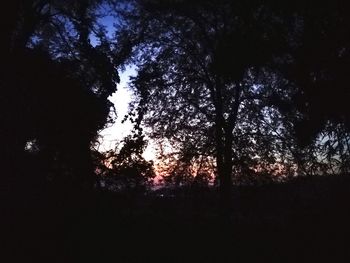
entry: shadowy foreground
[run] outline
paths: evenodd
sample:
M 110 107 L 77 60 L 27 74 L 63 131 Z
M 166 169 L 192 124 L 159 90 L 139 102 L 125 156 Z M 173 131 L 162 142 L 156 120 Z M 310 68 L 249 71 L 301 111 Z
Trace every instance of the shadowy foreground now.
M 177 262 L 246 262 L 272 260 L 283 262 L 317 262 L 326 260 L 332 262 L 347 262 L 347 254 L 350 230 L 349 224 L 350 176 L 337 176 L 335 177 L 315 177 L 301 178 L 285 184 L 236 187 L 232 194 L 233 206 L 230 219 L 226 221 L 220 217 L 218 197 L 215 190 L 199 190 L 187 189 L 155 192 L 143 195 L 126 195 L 102 192 L 91 194 L 85 193 L 61 192 L 50 189 L 45 193 L 25 196 L 12 201 L 5 211 L 5 250 L 10 256 L 6 262 L 84 262 L 88 260 L 96 262 L 149 262 L 154 261 Z

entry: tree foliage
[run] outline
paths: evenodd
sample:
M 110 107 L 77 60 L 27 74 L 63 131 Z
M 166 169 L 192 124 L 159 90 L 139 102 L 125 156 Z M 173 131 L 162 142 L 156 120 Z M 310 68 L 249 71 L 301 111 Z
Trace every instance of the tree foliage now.
M 153 161 L 146 161 L 142 155 L 147 144 L 143 136 L 131 136 L 131 135 L 124 138 L 119 149 L 109 151 L 105 153 L 97 153 L 96 160 L 98 168 L 97 174 L 100 178 L 100 184 L 102 187 L 112 191 L 127 193 L 133 192 L 138 193 L 149 190 L 152 185 L 152 181 L 155 176 L 155 173 L 153 169 Z
M 215 156 L 216 173 L 222 186 L 229 188 L 232 175 L 242 181 L 273 174 L 288 176 L 309 173 L 312 166 L 319 164 L 316 174 L 325 171 L 319 155 L 326 154 L 323 136 L 327 136 L 327 126 L 339 123 L 346 123 L 347 113 L 345 100 L 348 96 L 345 78 L 348 67 L 348 42 L 344 37 L 349 29 L 349 23 L 341 3 L 325 3 L 314 7 L 307 3 L 297 2 L 284 5 L 269 1 L 265 2 L 253 1 L 246 3 L 242 1 L 141 1 L 134 1 L 136 8 L 125 15 L 130 24 L 122 37 L 137 42 L 134 61 L 138 66 L 138 75 L 132 79 L 130 86 L 137 96 L 133 107 L 139 114 L 138 122 L 146 126 L 151 137 L 156 140 L 166 138 L 176 150 L 179 161 L 188 156 L 196 161 L 201 156 Z M 338 142 L 345 149 L 349 149 L 343 142 Z M 338 106 L 332 107 L 334 99 L 338 102 Z M 339 154 L 334 154 L 335 159 L 339 159 Z
M 105 127 L 106 123 L 111 121 L 110 114 L 112 105 L 107 99 L 116 89 L 116 84 L 119 80 L 115 60 L 119 53 L 108 40 L 105 30 L 99 20 L 103 14 L 101 10 L 107 1 L 41 1 L 37 0 L 25 1 L 17 0 L 10 3 L 8 7 L 8 16 L 2 18 L 7 26 L 1 42 L 2 69 L 0 77 L 2 94 L 0 100 L 1 122 L 0 133 L 5 146 L 1 148 L 1 164 L 5 176 L 15 189 L 20 183 L 29 187 L 28 183 L 47 180 L 60 181 L 66 185 L 70 184 L 92 186 L 94 169 L 91 158 L 91 148 L 97 137 L 97 132 Z

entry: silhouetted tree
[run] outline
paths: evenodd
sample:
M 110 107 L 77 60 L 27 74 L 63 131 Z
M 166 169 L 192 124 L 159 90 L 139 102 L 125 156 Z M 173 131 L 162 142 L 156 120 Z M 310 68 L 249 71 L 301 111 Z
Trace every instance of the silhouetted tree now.
M 107 1 L 39 1 L 33 0 L 27 1 L 17 0 L 10 3 L 8 7 L 8 15 L 2 17 L 5 30 L 1 43 L 2 69 L 0 77 L 2 94 L 0 100 L 1 120 L 0 135 L 5 144 L 1 149 L 1 165 L 4 177 L 8 178 L 6 185 L 11 185 L 15 190 L 20 184 L 30 189 L 29 182 L 52 180 L 56 182 L 62 181 L 66 186 L 70 184 L 92 187 L 94 179 L 94 171 L 91 158 L 91 148 L 97 137 L 97 132 L 105 127 L 106 123 L 111 121 L 110 114 L 112 104 L 107 99 L 116 89 L 116 84 L 119 80 L 116 65 L 118 51 L 108 38 L 107 33 L 99 19 L 104 16 L 102 7 L 107 5 Z
M 274 148 L 278 147 L 278 136 L 274 135 L 270 126 L 277 130 L 281 124 L 277 119 L 280 115 L 268 107 L 267 97 L 275 87 L 268 89 L 259 79 L 263 74 L 262 70 L 273 57 L 270 46 L 278 40 L 276 33 L 284 30 L 278 29 L 279 21 L 273 16 L 269 18 L 273 12 L 258 1 L 250 3 L 223 1 L 216 2 L 206 1 L 135 1 L 136 9 L 126 16 L 132 21 L 126 34 L 130 39 L 141 42 L 135 60 L 139 67 L 138 75 L 132 79 L 131 86 L 138 96 L 135 108 L 146 126 L 151 128 L 152 139 L 168 138 L 178 149 L 192 149 L 183 153 L 192 152 L 192 156 L 215 156 L 217 173 L 224 201 L 229 199 L 234 166 L 235 174 L 245 174 L 247 169 L 253 170 L 254 166 L 251 162 L 253 155 L 272 163 L 276 161 Z M 275 139 L 271 144 L 271 135 Z M 260 168 L 264 165 L 259 161 Z M 277 48 L 275 54 L 281 51 Z
M 98 172 L 100 184 L 102 187 L 112 191 L 128 193 L 139 193 L 150 189 L 153 184 L 153 179 L 155 175 L 153 168 L 153 161 L 146 161 L 142 155 L 147 144 L 143 136 L 127 136 L 122 142 L 121 148 L 103 153 L 99 153 L 99 156 L 96 160 L 99 165 Z
M 292 90 L 293 97 L 275 97 L 275 104 L 290 121 L 296 143 L 299 149 L 295 150 L 300 167 L 304 166 L 302 173 L 332 173 L 336 170 L 345 172 L 349 168 L 344 169 L 349 149 L 348 143 L 349 137 L 349 111 L 347 104 L 349 97 L 347 79 L 349 67 L 349 41 L 345 36 L 349 34 L 350 28 L 350 21 L 347 14 L 349 9 L 344 1 L 325 1 L 317 5 L 299 1 L 293 3 L 286 4 L 285 7 L 279 6 L 280 14 L 288 31 L 296 33 L 280 36 L 287 40 L 284 45 L 284 57 L 274 61 L 274 71 L 279 73 L 281 78 L 286 79 L 288 89 Z M 287 17 L 294 17 L 294 23 L 288 23 Z M 334 165 L 337 159 L 338 165 Z
M 215 156 L 216 169 L 224 201 L 228 200 L 233 174 L 242 181 L 252 178 L 266 178 L 267 174 L 289 176 L 308 173 L 317 166 L 321 168 L 325 163 L 320 161 L 320 151 L 326 144 L 319 137 L 326 134 L 325 123 L 346 123 L 346 111 L 344 98 L 348 98 L 344 85 L 347 73 L 347 41 L 345 37 L 350 27 L 342 3 L 327 3 L 316 6 L 298 1 L 284 5 L 270 1 L 263 2 L 255 1 L 246 2 L 242 1 L 154 1 L 136 0 L 124 14 L 130 24 L 120 37 L 138 44 L 133 61 L 138 65 L 138 75 L 129 83 L 137 96 L 133 109 L 139 114 L 135 121 L 150 128 L 150 135 L 157 140 L 166 138 L 177 151 L 176 158 L 180 161 L 189 154 L 194 158 L 201 156 Z M 343 132 L 343 138 L 335 158 L 345 160 L 346 144 L 348 134 Z M 328 97 L 332 84 L 340 88 L 330 96 L 339 101 L 339 105 L 321 108 L 325 104 L 329 103 Z
M 213 174 L 215 166 L 214 163 L 214 159 L 211 154 L 205 155 L 197 150 L 189 141 L 187 145 L 178 145 L 182 142 L 178 142 L 173 145 L 169 145 L 169 140 L 158 140 L 157 143 L 158 150 L 156 156 L 157 161 L 155 165 L 158 175 L 162 177 L 162 181 L 166 186 L 175 187 L 191 186 L 195 184 L 199 184 L 202 186 L 206 185 L 207 187 L 214 182 Z

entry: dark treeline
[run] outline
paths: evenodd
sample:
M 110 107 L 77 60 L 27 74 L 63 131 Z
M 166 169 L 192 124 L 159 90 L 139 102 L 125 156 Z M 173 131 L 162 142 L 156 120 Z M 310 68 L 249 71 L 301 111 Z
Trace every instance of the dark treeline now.
M 328 1 L 312 4 L 307 1 L 289 1 L 282 3 L 276 1 L 114 0 L 53 1 L 45 0 L 14 0 L 7 4 L 0 19 L 3 30 L 0 43 L 1 66 L 0 77 L 0 135 L 3 141 L 0 148 L 2 229 L 5 237 L 4 247 L 13 262 L 44 260 L 48 262 L 77 262 L 91 258 L 99 262 L 111 257 L 122 262 L 138 259 L 144 262 L 164 254 L 164 259 L 179 262 L 207 259 L 222 262 L 224 257 L 243 261 L 276 258 L 280 260 L 295 262 L 297 252 L 306 255 L 311 262 L 324 256 L 342 258 L 345 247 L 341 239 L 350 233 L 347 223 L 350 158 L 350 120 L 348 78 L 350 74 L 350 19 L 346 1 Z M 100 153 L 97 148 L 100 131 L 113 123 L 116 116 L 112 103 L 108 99 L 117 89 L 120 73 L 129 65 L 135 66 L 136 73 L 127 84 L 134 96 L 127 116 L 117 116 L 133 122 L 134 129 L 115 150 Z M 154 162 L 145 160 L 143 155 L 149 139 L 157 146 Z M 158 174 L 164 187 L 154 191 L 153 180 Z M 113 20 L 113 32 L 108 31 L 106 25 Z

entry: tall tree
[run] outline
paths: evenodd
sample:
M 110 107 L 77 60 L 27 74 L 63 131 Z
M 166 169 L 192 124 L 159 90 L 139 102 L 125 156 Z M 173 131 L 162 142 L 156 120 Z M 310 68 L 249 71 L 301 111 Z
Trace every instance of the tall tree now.
M 350 30 L 350 21 L 347 15 L 349 9 L 344 1 L 325 1 L 316 5 L 303 2 L 297 2 L 293 4 L 289 4 L 284 8 L 280 8 L 282 18 L 292 15 L 295 17 L 295 23 L 293 27 L 288 26 L 290 32 L 294 30 L 297 34 L 289 37 L 285 52 L 287 58 L 276 63 L 275 72 L 279 72 L 284 79 L 288 81 L 289 89 L 294 89 L 293 96 L 288 100 L 282 97 L 275 98 L 276 105 L 284 105 L 284 109 L 280 108 L 284 115 L 291 120 L 296 142 L 299 147 L 299 161 L 308 167 L 314 167 L 320 166 L 317 173 L 347 171 L 346 164 L 349 157 L 349 111 L 347 104 L 349 98 L 348 83 L 349 65 L 350 61 L 349 52 L 350 43 L 347 37 Z M 310 173 L 312 169 L 306 169 L 303 173 Z
M 224 201 L 229 199 L 232 175 L 253 174 L 263 170 L 287 173 L 291 175 L 301 172 L 306 162 L 314 162 L 317 158 L 315 144 L 317 129 L 332 118 L 337 118 L 346 112 L 344 106 L 329 108 L 327 114 L 320 109 L 320 101 L 327 102 L 312 92 L 328 94 L 329 86 L 339 82 L 344 84 L 347 56 L 347 43 L 343 36 L 348 29 L 348 23 L 340 5 L 329 3 L 314 6 L 298 1 L 284 5 L 269 1 L 234 1 L 156 1 L 138 0 L 125 16 L 130 24 L 120 38 L 139 44 L 135 52 L 135 62 L 138 66 L 138 73 L 129 86 L 136 92 L 137 98 L 134 107 L 140 117 L 134 121 L 145 125 L 154 139 L 167 138 L 181 150 L 191 145 L 191 151 L 183 150 L 177 152 L 201 156 L 215 155 L 216 169 Z M 308 143 L 312 148 L 301 148 L 300 135 L 312 134 Z M 299 132 L 300 122 L 309 118 L 310 122 Z M 316 82 L 327 88 L 312 88 Z M 336 95 L 347 97 L 341 88 Z
M 118 78 L 116 61 L 118 56 L 115 46 L 110 43 L 103 25 L 99 22 L 104 15 L 102 11 L 108 1 L 91 0 L 81 1 L 44 1 L 35 0 L 27 1 L 17 0 L 10 3 L 8 16 L 1 16 L 5 26 L 4 38 L 1 43 L 2 69 L 0 77 L 2 94 L 1 99 L 1 137 L 5 144 L 1 149 L 1 164 L 4 176 L 8 177 L 14 188 L 20 185 L 30 188 L 27 183 L 35 180 L 40 174 L 46 179 L 61 180 L 79 185 L 83 184 L 93 186 L 93 170 L 91 156 L 91 147 L 97 137 L 97 133 L 109 120 L 112 105 L 107 98 L 115 91 Z
M 276 144 L 257 143 L 252 136 L 247 136 L 247 132 L 258 134 L 271 133 L 271 129 L 262 129 L 262 122 L 279 115 L 265 109 L 267 105 L 266 95 L 272 92 L 260 84 L 258 73 L 272 56 L 270 46 L 273 42 L 276 48 L 275 54 L 279 52 L 279 43 L 284 40 L 276 38 L 276 31 L 283 32 L 278 19 L 268 18 L 273 13 L 258 1 L 247 4 L 240 1 L 233 3 L 226 1 L 213 2 L 208 1 L 136 1 L 135 5 L 136 9 L 127 15 L 131 22 L 128 32 L 123 36 L 140 43 L 138 55 L 135 60 L 139 67 L 138 75 L 132 79 L 131 86 L 138 96 L 137 109 L 144 125 L 151 129 L 151 134 L 154 139 L 169 138 L 179 147 L 191 146 L 193 156 L 215 156 L 217 173 L 223 198 L 222 202 L 227 208 L 231 190 L 233 167 L 248 167 L 246 155 L 257 154 L 257 148 L 265 147 L 265 153 L 271 157 L 275 154 L 267 154 L 267 145 L 274 148 Z M 252 124 L 248 118 L 255 118 Z M 278 129 L 278 123 L 274 123 L 275 128 Z

